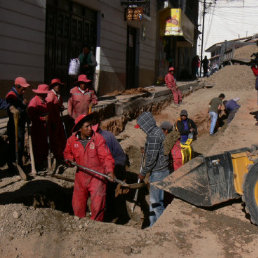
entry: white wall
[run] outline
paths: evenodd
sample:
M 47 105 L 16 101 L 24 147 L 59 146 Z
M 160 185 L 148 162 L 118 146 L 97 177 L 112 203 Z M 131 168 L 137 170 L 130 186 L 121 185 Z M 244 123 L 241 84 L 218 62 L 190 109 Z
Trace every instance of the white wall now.
M 32 81 L 43 81 L 44 77 L 44 62 L 45 40 L 45 12 L 46 0 L 0 0 L 0 76 L 0 80 L 11 80 L 18 76 L 23 76 Z

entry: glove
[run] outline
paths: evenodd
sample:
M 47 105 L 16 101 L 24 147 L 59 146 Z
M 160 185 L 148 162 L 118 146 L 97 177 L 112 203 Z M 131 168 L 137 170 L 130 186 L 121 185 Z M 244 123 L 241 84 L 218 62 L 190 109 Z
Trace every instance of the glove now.
M 70 160 L 65 160 L 65 163 L 70 167 L 74 167 L 74 165 L 72 165 Z
M 14 115 L 19 115 L 19 110 L 14 107 L 15 106 L 10 106 L 10 109 L 9 107 L 10 112 Z

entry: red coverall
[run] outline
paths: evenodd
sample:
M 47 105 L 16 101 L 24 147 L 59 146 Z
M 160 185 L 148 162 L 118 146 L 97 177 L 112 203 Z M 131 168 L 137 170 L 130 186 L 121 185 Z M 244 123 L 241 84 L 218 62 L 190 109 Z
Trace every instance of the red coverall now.
M 61 120 L 60 113 L 63 107 L 63 101 L 60 95 L 58 99 L 58 96 L 54 90 L 51 90 L 48 94 L 46 100 L 49 114 L 48 121 L 48 125 L 50 141 L 51 150 L 52 150 L 55 157 L 59 160 L 63 158 L 63 152 L 65 148 L 66 143 L 66 139 L 63 125 Z
M 257 68 L 254 66 L 251 68 L 253 72 L 256 77 L 258 76 L 258 66 Z
M 33 98 L 32 98 L 28 106 L 28 113 L 30 118 L 32 122 L 32 126 L 31 131 L 33 150 L 35 159 L 35 163 L 38 165 L 47 160 L 48 151 L 47 132 L 47 124 L 45 120 L 44 122 L 44 116 L 48 115 L 47 103 L 46 101 L 42 101 L 37 95 Z
M 180 142 L 180 138 L 175 144 L 172 149 L 171 152 L 172 157 L 173 161 L 173 165 L 174 171 L 178 169 L 182 166 L 182 156 Z
M 182 95 L 181 91 L 177 88 L 175 80 L 173 75 L 170 72 L 166 74 L 165 79 L 166 86 L 170 89 L 171 89 L 173 96 L 175 105 L 176 104 L 180 104 L 178 103 L 182 101 Z
M 86 114 L 86 116 L 89 112 L 89 108 L 90 104 L 96 105 L 97 103 L 97 96 L 96 96 L 94 91 L 92 90 L 86 89 L 84 93 L 83 94 L 77 86 L 73 88 L 70 91 L 71 96 L 68 101 L 68 113 L 72 118 L 76 119 L 79 115 L 84 114 Z
M 81 218 L 86 216 L 86 210 L 87 200 L 90 193 L 91 199 L 91 220 L 103 221 L 104 215 L 104 211 L 106 199 L 106 180 L 102 177 L 89 172 L 84 172 L 78 168 L 75 178 L 73 197 L 72 204 L 75 215 Z M 64 153 L 65 160 L 72 160 L 79 164 L 95 170 L 102 173 L 112 172 L 114 168 L 114 160 L 107 146 L 103 137 L 98 133 L 93 133 L 91 140 L 87 144 L 85 149 L 82 144 L 79 140 L 76 134 L 74 134 L 68 139 Z

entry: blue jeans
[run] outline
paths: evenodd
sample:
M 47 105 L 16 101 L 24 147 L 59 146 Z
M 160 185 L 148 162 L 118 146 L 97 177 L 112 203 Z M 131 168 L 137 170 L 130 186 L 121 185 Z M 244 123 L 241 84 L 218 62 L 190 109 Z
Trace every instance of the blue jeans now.
M 210 134 L 210 135 L 214 134 L 214 131 L 218 117 L 218 114 L 217 113 L 212 111 L 213 112 L 209 112 L 209 114 L 211 119 Z
M 150 205 L 149 210 L 150 212 L 149 216 L 150 224 L 151 227 L 161 215 L 163 213 L 164 209 L 164 202 L 163 204 L 164 196 L 164 191 L 159 189 L 152 185 L 150 185 Z M 160 181 L 162 180 L 169 175 L 169 170 L 162 170 L 164 171 L 160 171 L 152 172 L 149 179 L 150 183 Z

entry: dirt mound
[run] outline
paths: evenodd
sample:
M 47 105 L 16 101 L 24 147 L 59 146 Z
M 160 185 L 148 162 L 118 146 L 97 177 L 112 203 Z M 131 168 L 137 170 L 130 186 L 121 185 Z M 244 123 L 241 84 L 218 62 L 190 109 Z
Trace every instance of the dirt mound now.
M 245 59 L 249 60 L 251 59 L 251 55 L 256 52 L 258 52 L 258 47 L 255 45 L 249 45 L 245 46 L 235 49 L 234 56 L 233 58 L 236 59 L 240 59 L 245 60 Z
M 143 88 L 132 88 L 134 89 L 123 90 L 125 91 L 120 91 L 116 90 L 112 92 L 107 94 L 108 96 L 112 96 L 123 95 L 121 94 L 126 95 L 131 95 L 143 93 L 147 93 L 152 90 L 148 90 Z
M 253 89 L 255 84 L 255 78 L 252 71 L 250 67 L 245 65 L 233 65 L 231 66 L 226 66 L 204 81 L 206 85 L 213 85 L 217 88 L 216 89 L 233 91 L 236 90 L 249 89 Z

